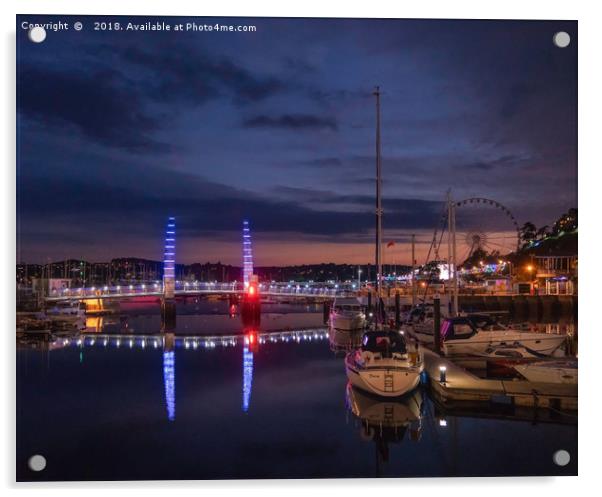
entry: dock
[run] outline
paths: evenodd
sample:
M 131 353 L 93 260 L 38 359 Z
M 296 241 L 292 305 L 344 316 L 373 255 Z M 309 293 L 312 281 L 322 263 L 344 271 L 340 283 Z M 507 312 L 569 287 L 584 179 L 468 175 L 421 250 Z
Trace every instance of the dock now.
M 578 385 L 568 384 L 536 383 L 525 380 L 507 379 L 488 379 L 480 378 L 453 362 L 449 358 L 443 357 L 423 347 L 425 369 L 433 392 L 444 405 L 449 402 L 464 401 L 473 402 L 477 401 L 526 407 L 538 407 L 554 409 L 562 411 L 576 411 L 578 407 Z M 446 366 L 446 382 L 440 382 L 440 366 Z

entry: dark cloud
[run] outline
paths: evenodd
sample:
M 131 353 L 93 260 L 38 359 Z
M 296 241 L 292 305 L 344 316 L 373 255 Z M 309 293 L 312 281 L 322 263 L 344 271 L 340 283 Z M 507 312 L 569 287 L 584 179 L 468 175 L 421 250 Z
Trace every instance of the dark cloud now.
M 315 115 L 305 114 L 284 114 L 274 117 L 275 116 L 260 115 L 245 119 L 242 126 L 249 128 L 267 128 L 290 129 L 296 130 L 303 129 L 324 129 L 334 131 L 338 130 L 337 121 L 333 118 L 323 117 Z
M 18 73 L 17 109 L 20 113 L 45 125 L 49 128 L 56 125 L 71 126 L 93 141 L 104 145 L 118 147 L 140 152 L 166 152 L 170 147 L 154 139 L 152 135 L 160 126 L 156 118 L 144 110 L 143 104 L 136 94 L 121 86 L 118 73 L 111 71 L 98 72 L 91 74 L 74 71 L 62 71 L 52 68 L 35 67 L 20 63 Z M 68 129 L 62 128 L 64 133 L 69 133 Z
M 122 183 L 126 176 L 115 175 L 115 184 L 106 184 L 94 178 L 77 177 L 61 178 L 57 176 L 22 178 L 19 190 L 21 215 L 25 221 L 36 219 L 43 224 L 49 221 L 57 223 L 75 218 L 84 220 L 78 224 L 71 224 L 69 229 L 91 228 L 94 223 L 113 232 L 122 232 L 126 226 L 135 225 L 132 231 L 155 236 L 167 215 L 176 215 L 180 234 L 187 236 L 201 236 L 204 232 L 238 231 L 244 217 L 252 220 L 255 231 L 272 232 L 295 232 L 300 234 L 332 236 L 343 234 L 358 234 L 370 232 L 374 228 L 373 197 L 365 196 L 339 195 L 331 192 L 281 188 L 282 198 L 271 195 L 261 195 L 223 185 L 197 177 L 174 173 L 167 180 L 159 171 L 149 168 L 134 189 Z M 388 228 L 432 228 L 440 215 L 441 203 L 409 199 L 384 199 Z M 355 204 L 360 210 L 352 213 L 333 208 L 336 204 Z M 319 209 L 306 204 L 320 199 Z M 128 219 L 119 218 L 122 212 L 128 212 Z M 43 214 L 39 213 L 38 205 L 45 205 Z M 185 185 L 185 188 L 170 188 L 170 185 Z M 38 189 L 43 182 L 44 190 Z
M 313 64 L 305 60 L 298 57 L 292 56 L 285 56 L 283 62 L 283 64 L 286 69 L 290 71 L 297 76 L 301 75 L 314 74 L 318 72 L 318 68 Z
M 189 46 L 183 47 L 177 46 L 156 47 L 152 52 L 132 46 L 122 51 L 121 56 L 125 61 L 146 72 L 149 79 L 147 90 L 150 96 L 159 101 L 182 101 L 194 105 L 198 105 L 218 96 L 230 96 L 239 103 L 257 102 L 284 90 L 287 85 L 277 77 L 257 75 L 226 57 L 218 57 L 209 55 Z
M 284 90 L 287 85 L 276 77 L 257 75 L 225 57 L 210 56 L 197 50 L 177 45 L 163 47 L 155 45 L 153 52 L 133 46 L 117 47 L 103 43 L 93 49 L 87 47 L 84 51 L 95 61 L 77 69 L 44 62 L 35 66 L 22 61 L 18 65 L 18 87 L 17 108 L 22 114 L 46 125 L 72 125 L 92 141 L 105 145 L 146 153 L 167 152 L 171 148 L 153 136 L 167 127 L 173 110 L 159 110 L 168 103 L 181 103 L 198 106 L 221 97 L 228 97 L 238 104 L 257 102 Z M 111 68 L 102 63 L 102 58 L 96 60 L 97 54 L 108 57 L 115 62 Z

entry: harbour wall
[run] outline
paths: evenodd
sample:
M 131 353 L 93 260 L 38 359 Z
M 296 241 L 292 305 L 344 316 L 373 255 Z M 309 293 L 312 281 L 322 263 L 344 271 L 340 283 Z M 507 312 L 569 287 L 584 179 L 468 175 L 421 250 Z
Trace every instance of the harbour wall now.
M 482 312 L 507 311 L 512 317 L 540 319 L 548 317 L 557 317 L 559 316 L 577 318 L 577 314 L 578 300 L 576 295 L 459 295 L 458 302 L 461 311 L 468 312 Z

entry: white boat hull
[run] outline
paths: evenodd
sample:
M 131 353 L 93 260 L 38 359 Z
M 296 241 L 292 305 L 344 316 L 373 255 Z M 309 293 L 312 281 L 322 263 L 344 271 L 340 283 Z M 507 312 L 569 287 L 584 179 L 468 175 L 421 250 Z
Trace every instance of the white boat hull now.
M 529 381 L 533 382 L 542 383 L 569 384 L 578 384 L 578 371 L 577 367 L 567 367 L 560 363 L 553 362 L 549 363 L 543 362 L 515 365 L 514 367 L 517 371 Z
M 414 337 L 422 343 L 427 344 L 434 344 L 434 336 L 432 326 L 430 330 L 427 330 L 425 326 L 421 325 L 409 325 L 404 328 L 410 335 Z
M 363 330 L 366 326 L 366 319 L 363 313 L 353 314 L 354 315 L 331 312 L 329 319 L 329 324 L 332 329 L 342 331 L 356 331 Z
M 359 367 L 352 358 L 350 353 L 346 358 L 345 363 L 347 376 L 351 384 L 355 387 L 372 394 L 384 397 L 396 397 L 401 396 L 415 389 L 418 385 L 420 381 L 420 374 L 423 368 L 422 363 L 420 365 L 404 367 L 388 366 Z
M 483 355 L 488 348 L 506 345 L 519 345 L 537 353 L 546 355 L 550 355 L 562 345 L 566 339 L 566 335 L 556 335 L 541 333 L 524 333 L 516 331 L 480 331 L 471 337 L 447 340 L 443 341 L 443 351 L 445 355 Z

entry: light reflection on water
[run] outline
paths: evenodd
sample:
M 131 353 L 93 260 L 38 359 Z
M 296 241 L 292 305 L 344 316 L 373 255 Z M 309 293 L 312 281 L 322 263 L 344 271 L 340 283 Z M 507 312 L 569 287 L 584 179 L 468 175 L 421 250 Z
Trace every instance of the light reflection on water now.
M 249 351 L 248 345 L 245 345 L 243 349 L 243 391 L 242 408 L 243 412 L 248 412 L 249 408 L 251 393 L 253 374 L 253 352 Z
M 324 341 L 328 339 L 328 331 L 324 329 L 306 330 L 258 333 L 254 331 L 248 331 L 243 335 L 223 335 L 211 336 L 207 335 L 177 336 L 173 333 L 161 334 L 130 335 L 118 334 L 112 335 L 103 333 L 101 337 L 86 334 L 75 340 L 67 337 L 58 339 L 53 345 L 52 350 L 56 350 L 64 347 L 73 347 L 79 350 L 82 357 L 85 349 L 89 350 L 91 347 L 114 348 L 120 348 L 123 342 L 127 343 L 128 348 L 143 351 L 149 346 L 156 349 L 160 346 L 163 350 L 163 373 L 165 388 L 165 401 L 167 412 L 167 418 L 172 422 L 175 418 L 176 405 L 175 394 L 175 370 L 176 362 L 175 349 L 196 350 L 201 348 L 210 350 L 219 347 L 234 347 L 243 344 L 242 367 L 243 377 L 242 396 L 242 409 L 244 413 L 249 410 L 253 377 L 253 358 L 258 346 L 268 343 L 296 343 L 316 341 Z
M 163 356 L 163 368 L 165 388 L 165 398 L 167 413 L 167 417 L 170 422 L 175 420 L 176 405 L 175 394 L 175 351 L 164 351 Z
M 435 403 L 424 388 L 394 403 L 369 396 L 348 387 L 342 360 L 331 352 L 321 313 L 291 307 L 274 318 L 263 316 L 259 330 L 243 330 L 241 322 L 226 315 L 178 315 L 174 333 L 160 333 L 160 315 L 149 313 L 104 316 L 99 330 L 90 330 L 81 337 L 63 338 L 46 350 L 18 349 L 18 477 L 22 479 L 152 479 L 352 477 L 363 476 L 434 476 L 533 474 L 576 474 L 576 420 L 548 410 L 501 406 L 452 408 Z M 26 461 L 31 453 L 42 453 L 51 462 L 43 476 L 26 471 Z M 553 466 L 551 454 L 561 446 L 574 454 L 568 467 Z M 565 323 L 542 325 L 542 331 L 568 331 Z M 180 327 L 188 316 L 189 328 Z M 210 321 L 212 327 L 200 326 Z

